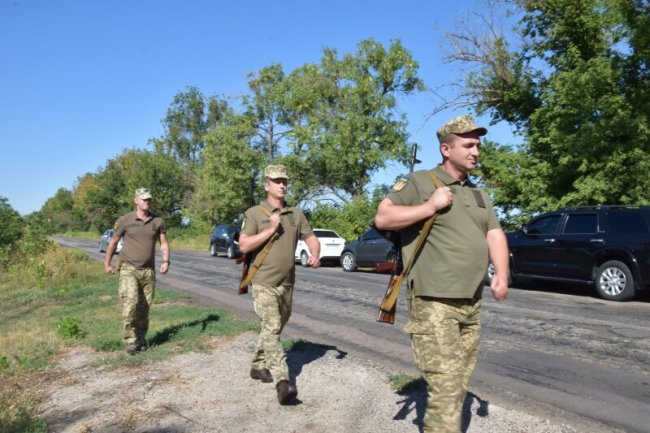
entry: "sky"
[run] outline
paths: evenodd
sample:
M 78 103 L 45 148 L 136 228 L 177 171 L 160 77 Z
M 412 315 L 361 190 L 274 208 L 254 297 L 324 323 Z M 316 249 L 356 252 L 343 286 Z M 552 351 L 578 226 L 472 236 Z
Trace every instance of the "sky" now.
M 0 176 L 0 193 L 21 216 L 36 211 L 61 188 L 73 190 L 79 177 L 96 172 L 125 149 L 153 149 L 147 142 L 165 133 L 161 122 L 175 95 L 194 85 L 205 96 L 236 98 L 248 92 L 247 75 L 277 62 L 282 65 L 286 74 L 306 63 L 319 63 L 324 48 L 335 48 L 339 54 L 354 53 L 359 42 L 372 37 L 386 46 L 398 38 L 420 65 L 419 76 L 428 87 L 450 97 L 451 89 L 440 88 L 463 77 L 458 67 L 444 63 L 444 56 L 451 52 L 444 34 L 483 4 L 478 0 L 433 1 L 423 0 L 294 1 L 122 0 L 100 1 L 76 0 L 0 0 Z M 447 110 L 430 117 L 431 111 L 443 101 L 431 90 L 417 95 L 400 97 L 398 109 L 407 115 L 410 141 L 420 144 L 417 169 L 429 168 L 440 162 L 435 132 L 440 125 L 456 115 L 468 113 L 468 109 Z M 509 125 L 489 126 L 489 118 L 478 118 L 480 124 L 489 127 L 488 138 L 505 144 L 513 140 Z M 392 166 L 374 176 L 375 183 L 391 183 L 405 168 Z

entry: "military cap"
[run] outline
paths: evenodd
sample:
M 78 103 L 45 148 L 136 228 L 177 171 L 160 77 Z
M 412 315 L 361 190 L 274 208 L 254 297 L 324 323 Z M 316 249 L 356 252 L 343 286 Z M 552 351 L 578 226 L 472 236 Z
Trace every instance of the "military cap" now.
M 268 178 L 273 179 L 280 179 L 278 178 L 288 179 L 286 171 L 286 167 L 283 165 L 268 165 L 265 169 L 264 175 Z
M 437 136 L 440 143 L 442 143 L 447 136 L 451 134 L 462 134 L 477 131 L 480 137 L 488 133 L 486 128 L 476 125 L 474 118 L 470 115 L 462 115 L 454 118 L 443 125 L 437 132 Z
M 137 188 L 135 191 L 135 196 L 144 200 L 148 199 L 152 199 L 152 196 L 148 188 Z

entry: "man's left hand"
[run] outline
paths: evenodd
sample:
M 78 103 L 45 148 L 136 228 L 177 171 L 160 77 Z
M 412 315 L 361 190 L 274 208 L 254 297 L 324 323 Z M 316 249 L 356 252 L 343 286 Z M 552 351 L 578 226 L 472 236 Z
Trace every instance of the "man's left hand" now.
M 307 261 L 307 265 L 310 267 L 317 268 L 320 266 L 320 262 L 319 258 L 313 255 L 310 255 Z
M 508 284 L 507 279 L 499 276 L 495 274 L 491 280 L 491 288 L 493 296 L 498 302 L 502 302 L 506 299 L 508 291 Z
M 169 262 L 166 261 L 162 263 L 160 267 L 160 271 L 162 274 L 166 274 L 168 271 L 170 266 Z

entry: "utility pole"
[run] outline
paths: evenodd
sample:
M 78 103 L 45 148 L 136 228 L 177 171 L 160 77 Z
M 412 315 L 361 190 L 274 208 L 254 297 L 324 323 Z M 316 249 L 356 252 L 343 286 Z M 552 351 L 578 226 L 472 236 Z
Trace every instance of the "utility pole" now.
M 412 173 L 414 169 L 414 165 L 418 163 L 423 162 L 416 158 L 417 152 L 417 144 L 413 143 L 411 151 L 411 156 L 409 161 L 410 165 L 410 169 L 409 172 Z

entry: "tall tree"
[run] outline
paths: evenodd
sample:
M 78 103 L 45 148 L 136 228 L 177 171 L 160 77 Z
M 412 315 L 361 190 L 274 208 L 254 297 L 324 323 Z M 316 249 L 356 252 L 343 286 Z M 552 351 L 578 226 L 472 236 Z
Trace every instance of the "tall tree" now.
M 208 127 L 208 121 L 217 113 L 206 113 L 206 101 L 204 96 L 196 87 L 190 86 L 183 92 L 178 93 L 173 100 L 162 123 L 165 130 L 163 137 L 150 140 L 157 151 L 170 154 L 181 163 L 195 167 L 199 163 L 201 152 L 205 145 L 204 137 Z M 218 106 L 211 102 L 209 106 L 218 110 Z
M 482 38 L 470 30 L 471 37 L 461 34 L 450 34 L 456 50 L 449 60 L 470 64 L 475 68 L 467 75 L 462 99 L 454 103 L 474 105 L 479 113 L 487 113 L 496 121 L 504 120 L 512 123 L 524 138 L 524 143 L 518 147 L 485 147 L 481 165 L 484 182 L 495 190 L 498 205 L 532 213 L 561 206 L 611 203 L 642 204 L 650 202 L 650 177 L 633 175 L 650 169 L 650 105 L 648 101 L 649 67 L 649 40 L 646 29 L 650 7 L 645 0 L 578 0 L 570 2 L 555 0 L 513 1 L 521 18 L 514 30 L 523 43 L 514 48 L 513 39 L 500 34 L 491 26 Z M 523 176 L 502 176 L 506 162 L 511 172 Z M 490 155 L 491 151 L 507 152 L 502 155 Z M 529 184 L 537 185 L 532 191 Z

